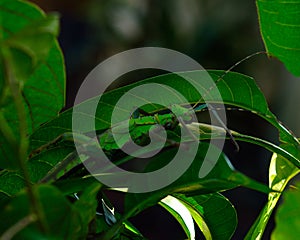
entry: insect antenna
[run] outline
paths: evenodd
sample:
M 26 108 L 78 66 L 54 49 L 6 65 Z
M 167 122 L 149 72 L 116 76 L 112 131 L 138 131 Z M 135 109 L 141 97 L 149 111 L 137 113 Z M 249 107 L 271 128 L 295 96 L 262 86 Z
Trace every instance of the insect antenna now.
M 207 92 L 208 92 L 207 94 L 202 97 L 193 105 L 193 109 L 200 104 L 209 92 L 213 90 L 217 85 L 220 81 L 222 81 L 225 76 L 232 70 L 242 63 L 255 56 L 263 54 L 267 54 L 267 52 L 263 51 L 259 51 L 254 53 L 253 53 L 245 57 L 237 62 L 225 71 L 215 82 L 208 90 Z
M 203 100 L 207 94 L 202 97 L 193 105 L 193 109 L 201 107 L 200 108 L 199 110 L 202 111 L 205 107 L 205 105 L 212 114 L 213 114 L 216 119 L 221 125 L 225 130 L 228 135 L 235 146 L 237 151 L 239 151 L 239 146 L 235 139 L 234 138 L 231 132 L 219 116 L 215 109 L 209 104 L 207 103 L 200 105 L 200 104 Z M 263 51 L 259 51 L 245 57 L 233 65 L 224 72 L 207 91 L 208 93 L 212 91 L 223 78 L 232 70 L 242 63 L 255 56 L 262 54 L 267 54 L 267 52 Z

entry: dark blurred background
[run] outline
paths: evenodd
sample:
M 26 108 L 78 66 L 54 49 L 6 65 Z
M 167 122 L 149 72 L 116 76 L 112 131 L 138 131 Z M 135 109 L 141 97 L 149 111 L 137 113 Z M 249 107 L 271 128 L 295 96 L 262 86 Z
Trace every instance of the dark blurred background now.
M 98 63 L 115 54 L 132 48 L 150 46 L 170 48 L 188 55 L 196 60 L 206 69 L 227 69 L 243 58 L 255 52 L 264 50 L 258 24 L 255 1 L 251 0 L 209 0 L 88 0 L 82 1 L 66 0 L 62 1 L 46 0 L 36 2 L 45 12 L 54 11 L 59 12 L 61 16 L 61 30 L 59 41 L 65 56 L 67 72 L 67 98 L 66 107 L 72 106 L 77 90 L 86 76 Z M 269 59 L 264 55 L 258 55 L 237 66 L 234 70 L 253 77 L 264 93 L 272 111 L 291 129 L 296 133 L 300 133 L 298 106 L 300 96 L 297 91 L 300 87 L 300 81 L 288 73 L 280 62 L 274 59 Z M 226 143 L 225 151 L 236 168 L 255 179 L 267 183 L 268 179 L 268 165 L 271 154 L 263 149 L 247 144 L 240 144 L 241 150 L 237 153 L 231 143 Z M 184 239 L 184 235 L 178 224 L 159 207 L 154 207 L 147 210 L 132 220 L 148 239 Z M 225 193 L 235 206 L 238 212 L 239 224 L 233 239 L 242 239 L 258 215 L 266 200 L 265 195 L 246 189 L 235 189 Z M 228 113 L 228 127 L 242 132 L 277 142 L 277 133 L 273 128 L 257 117 L 252 114 L 233 111 Z M 269 239 L 273 224 L 271 220 L 263 239 Z M 121 196 L 116 195 L 115 199 Z

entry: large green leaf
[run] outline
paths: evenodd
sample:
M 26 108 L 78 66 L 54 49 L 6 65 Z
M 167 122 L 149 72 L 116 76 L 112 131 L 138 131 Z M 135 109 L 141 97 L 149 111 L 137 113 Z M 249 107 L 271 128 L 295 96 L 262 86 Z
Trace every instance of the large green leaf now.
M 279 207 L 277 211 L 275 219 L 276 221 L 276 226 L 274 231 L 272 234 L 272 240 L 283 240 L 287 239 L 294 240 L 298 239 L 300 235 L 300 227 L 299 229 L 300 223 L 300 183 L 298 182 L 295 187 L 297 188 L 291 188 L 284 192 L 283 197 L 283 203 Z
M 30 134 L 43 123 L 50 120 L 55 117 L 64 105 L 65 97 L 65 74 L 63 58 L 60 48 L 56 40 L 58 32 L 58 17 L 55 15 L 46 15 L 37 7 L 30 3 L 22 1 L 10 1 L 2 0 L 0 3 L 0 44 L 1 48 L 0 55 L 1 64 L 0 69 L 0 112 L 1 116 L 0 139 L 0 154 L 3 156 L 0 162 L 0 167 L 4 168 L 8 167 L 12 168 L 16 167 L 16 155 L 18 145 L 20 126 L 20 108 L 25 110 L 22 115 L 22 120 L 25 124 L 21 127 L 29 134 Z M 17 94 L 20 100 L 17 104 L 13 95 Z
M 214 87 L 207 82 L 206 72 L 202 71 L 196 71 L 181 73 L 181 75 L 193 81 L 194 85 L 207 90 L 204 96 L 200 96 L 198 91 L 194 88 L 185 80 L 177 74 L 167 74 L 144 80 L 103 94 L 100 100 L 96 97 L 78 105 L 74 117 L 82 117 L 82 123 L 86 119 L 95 118 L 95 128 L 90 130 L 90 126 L 86 129 L 83 123 L 82 129 L 83 132 L 89 132 L 94 130 L 101 131 L 105 130 L 111 127 L 111 115 L 116 104 L 120 97 L 134 87 L 149 83 L 159 83 L 173 88 L 182 94 L 189 101 L 187 103 L 204 102 L 203 97 L 208 102 L 215 102 L 219 93 L 221 94 L 223 102 L 222 103 L 236 106 L 254 112 L 275 126 L 280 132 L 282 141 L 298 143 L 298 140 L 292 136 L 290 132 L 278 122 L 276 118 L 269 110 L 264 96 L 252 78 L 238 73 L 230 72 L 224 76 L 225 71 L 218 71 L 212 70 L 208 72 L 216 84 L 217 88 Z M 62 114 L 57 118 L 37 130 L 31 137 L 31 150 L 35 149 L 48 142 L 54 139 L 59 135 L 63 133 L 72 131 L 72 108 Z M 142 109 L 150 113 L 153 113 L 162 110 L 166 107 L 151 104 L 151 101 L 144 99 L 146 106 Z M 96 104 L 99 106 L 96 112 L 96 116 L 89 116 L 85 114 L 85 111 Z M 167 94 L 166 99 L 162 98 L 162 101 L 169 102 Z M 180 101 L 173 104 L 188 104 Z
M 79 239 L 82 229 L 80 216 L 78 212 L 58 190 L 54 187 L 46 185 L 39 185 L 35 189 L 40 202 L 40 207 L 43 211 L 44 220 L 43 221 L 46 227 L 47 233 L 40 230 L 39 226 L 36 222 L 35 216 L 31 212 L 31 202 L 26 192 L 23 192 L 19 194 L 0 210 L 0 235 L 5 239 L 12 239 L 7 236 L 16 237 L 13 239 L 28 239 L 32 240 L 37 239 Z M 21 224 L 20 220 L 23 220 L 23 225 Z
M 183 195 L 175 195 L 177 199 L 181 201 L 188 209 L 191 213 L 195 221 L 203 233 L 206 239 L 221 240 L 227 240 L 231 238 L 236 228 L 237 224 L 237 217 L 236 212 L 232 204 L 225 197 L 218 193 L 214 193 L 216 194 L 200 195 L 191 197 L 187 197 Z
M 262 210 L 259 216 L 249 231 L 245 239 L 261 239 L 263 236 L 264 230 L 279 199 L 286 186 L 291 179 L 300 172 L 300 169 L 296 167 L 285 158 L 275 153 L 274 153 L 271 160 L 269 171 L 269 187 L 279 192 L 274 192 L 270 193 L 268 197 L 268 201 Z M 295 147 L 294 145 L 286 144 L 281 146 L 281 147 L 285 149 L 291 153 L 299 159 L 300 155 L 299 147 Z
M 300 76 L 300 66 L 299 62 L 300 56 L 300 20 L 299 16 L 300 2 L 299 0 L 288 1 L 274 0 L 256 0 L 258 10 L 261 32 L 267 52 L 269 54 L 278 58 L 283 62 L 289 71 L 295 75 Z
M 274 115 L 269 110 L 265 98 L 253 80 L 253 79 L 244 75 L 232 72 L 227 73 L 224 77 L 224 71 L 208 71 L 218 87 L 218 91 L 221 93 L 224 103 L 232 105 L 252 111 L 271 123 L 279 130 L 282 141 L 298 144 L 298 140 L 285 128 L 279 123 Z M 189 102 L 194 103 L 200 100 L 199 93 L 188 83 L 176 74 L 167 74 L 152 78 L 108 92 L 103 95 L 99 103 L 100 108 L 97 109 L 95 121 L 95 129 L 100 132 L 110 128 L 110 117 L 115 105 L 119 98 L 131 88 L 148 83 L 160 83 L 175 89 L 184 95 Z M 55 119 L 39 128 L 31 137 L 31 150 L 36 149 L 54 139 L 61 134 L 72 131 L 72 108 Z M 214 102 L 216 95 L 217 89 L 205 85 L 205 73 L 201 71 L 183 73 L 183 75 L 193 80 L 195 84 L 203 88 L 208 89 L 205 97 L 209 102 Z M 99 102 L 97 98 L 93 98 L 81 104 L 76 108 L 77 116 L 82 117 L 80 114 L 80 109 L 84 109 Z M 43 154 L 35 156 L 35 162 L 40 162 L 47 163 L 52 161 L 53 157 Z M 163 109 L 156 105 L 148 105 L 143 110 L 152 113 Z M 145 98 L 145 104 L 150 103 Z M 94 117 L 84 115 L 85 118 Z M 56 154 L 66 156 L 66 152 L 63 154 Z M 61 147 L 56 150 L 61 152 Z M 56 160 L 61 162 L 62 158 Z M 92 129 L 86 129 L 87 132 Z

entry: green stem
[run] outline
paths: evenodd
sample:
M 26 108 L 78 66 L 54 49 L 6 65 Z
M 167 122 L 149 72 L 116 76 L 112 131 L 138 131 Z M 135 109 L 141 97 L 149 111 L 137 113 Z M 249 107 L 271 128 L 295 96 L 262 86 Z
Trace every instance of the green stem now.
M 35 191 L 30 181 L 29 173 L 26 165 L 28 145 L 29 145 L 27 121 L 26 113 L 24 105 L 20 88 L 20 83 L 16 80 L 12 71 L 11 70 L 12 63 L 12 59 L 9 51 L 5 47 L 2 51 L 4 58 L 5 76 L 6 82 L 11 92 L 18 118 L 19 124 L 19 134 L 20 134 L 18 150 L 18 161 L 20 169 L 24 177 L 26 186 L 31 204 L 32 210 L 37 217 L 39 226 L 42 231 L 47 232 L 48 228 L 45 219 L 43 210 L 38 199 L 37 193 Z M 12 140 L 12 131 L 8 124 L 1 130 L 9 137 L 8 141 Z
M 251 143 L 260 146 L 268 150 L 273 153 L 278 153 L 276 154 L 280 155 L 285 158 L 297 167 L 300 168 L 300 160 L 296 157 L 287 151 L 280 147 L 272 143 L 262 139 L 246 135 L 240 134 L 238 135 L 240 136 L 233 136 L 237 139 L 235 140 Z
M 2 240 L 9 240 L 11 239 L 18 233 L 23 229 L 29 225 L 29 224 L 33 223 L 36 219 L 35 215 L 29 215 L 21 219 L 16 223 L 5 231 L 0 238 Z
M 295 156 L 291 153 L 280 147 L 266 140 L 251 136 L 238 133 L 238 132 L 230 130 L 231 133 L 235 140 L 238 141 L 246 142 L 260 146 L 264 148 L 285 158 L 297 167 L 300 168 L 300 160 Z M 187 127 L 190 128 L 191 132 L 198 131 L 198 135 L 200 132 L 200 139 L 198 140 L 202 140 L 219 139 L 217 138 L 223 139 L 226 134 L 226 130 L 224 128 L 207 124 L 203 123 L 191 123 L 193 124 L 188 124 Z M 231 138 L 226 136 L 227 140 Z

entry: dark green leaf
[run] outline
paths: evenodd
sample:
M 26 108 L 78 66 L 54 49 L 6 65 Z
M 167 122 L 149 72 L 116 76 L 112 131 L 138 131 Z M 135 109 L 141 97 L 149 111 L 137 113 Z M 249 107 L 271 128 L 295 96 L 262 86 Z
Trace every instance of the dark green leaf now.
M 298 0 L 290 1 L 272 0 L 274 1 L 256 0 L 258 10 L 260 27 L 265 46 L 269 54 L 278 58 L 283 62 L 289 71 L 295 75 L 300 76 L 300 66 L 299 62 L 300 56 L 300 21 L 299 17 L 300 1 Z
M 58 17 L 55 15 L 45 15 L 45 13 L 33 4 L 22 1 L 8 1 L 2 0 L 0 3 L 0 44 L 1 48 L 0 55 L 0 90 L 1 96 L 0 100 L 1 116 L 7 124 L 7 126 L 1 122 L 0 133 L 0 153 L 3 157 L 0 162 L 0 168 L 14 168 L 18 167 L 17 159 L 19 132 L 19 118 L 15 104 L 12 97 L 11 84 L 17 85 L 15 91 L 20 92 L 21 103 L 18 106 L 25 109 L 24 120 L 27 133 L 30 134 L 43 123 L 55 117 L 64 105 L 65 89 L 65 75 L 63 57 L 60 49 L 56 40 L 58 32 Z M 3 132 L 8 130 L 10 133 L 10 138 Z

